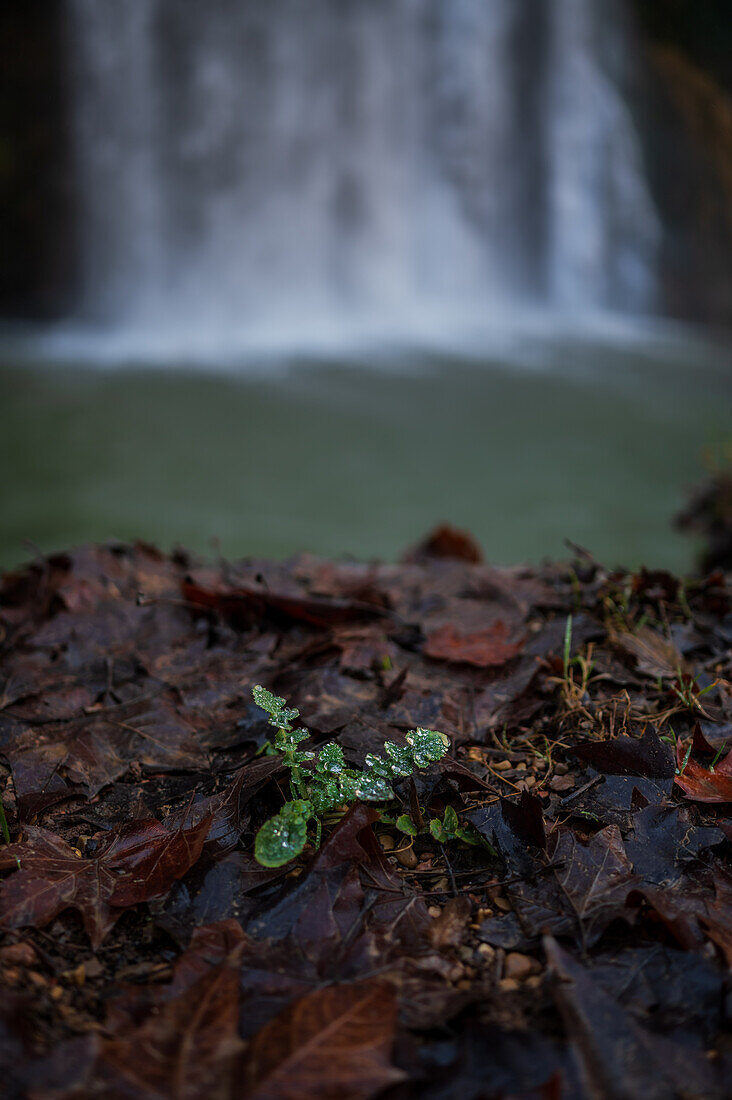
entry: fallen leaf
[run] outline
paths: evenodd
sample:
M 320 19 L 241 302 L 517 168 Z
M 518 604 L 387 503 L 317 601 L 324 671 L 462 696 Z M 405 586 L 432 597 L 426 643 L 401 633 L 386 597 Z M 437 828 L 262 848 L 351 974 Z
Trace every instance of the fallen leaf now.
M 245 1068 L 246 1094 L 252 1100 L 366 1100 L 406 1076 L 390 1063 L 396 1023 L 396 1001 L 393 988 L 384 982 L 366 981 L 349 985 L 332 986 L 312 993 L 296 1001 L 255 1035 L 248 1049 Z
M 483 668 L 501 666 L 520 653 L 524 645 L 524 638 L 516 639 L 512 637 L 504 621 L 499 619 L 494 622 L 491 627 L 469 633 L 463 633 L 450 623 L 439 627 L 428 634 L 423 650 L 426 655 L 434 659 L 458 663 L 466 663 Z
M 599 985 L 589 972 L 548 937 L 545 942 L 546 954 L 555 977 L 554 996 L 564 1022 L 568 1037 L 576 1052 L 587 1096 L 623 1099 L 642 1096 L 648 1100 L 677 1100 L 681 1081 L 685 1095 L 721 1099 L 727 1094 L 721 1077 L 702 1052 L 657 1035 L 639 1025 Z
M 616 631 L 611 636 L 611 640 L 615 646 L 635 659 L 638 671 L 654 679 L 673 679 L 686 669 L 686 665 L 673 642 L 669 641 L 648 626 L 643 626 L 633 634 L 628 631 Z
M 711 803 L 723 803 L 732 802 L 732 750 L 716 764 L 714 770 L 702 766 L 692 759 L 687 760 L 685 764 L 683 759 L 684 751 L 680 744 L 679 749 L 679 767 L 683 770 L 675 778 L 675 782 L 689 799 L 700 802 Z
M 99 1094 L 110 1100 L 161 1097 L 172 1100 L 231 1100 L 238 1075 L 237 1066 L 244 1045 L 238 1036 L 239 990 L 236 948 L 229 958 L 197 980 L 181 994 L 151 1013 L 142 1025 L 104 1043 L 97 1073 Z
M 260 589 L 244 586 L 230 587 L 221 585 L 216 590 L 189 580 L 182 583 L 183 596 L 194 607 L 213 610 L 232 621 L 235 625 L 246 626 L 257 624 L 269 613 L 286 622 L 303 622 L 320 629 L 327 629 L 335 625 L 372 618 L 388 617 L 389 613 L 383 607 L 351 600 L 328 597 L 318 597 L 276 592 L 270 589 Z
M 468 533 L 446 524 L 441 524 L 434 529 L 415 546 L 406 552 L 402 559 L 406 563 L 413 562 L 417 563 L 426 562 L 432 559 L 453 559 L 475 564 L 482 562 L 483 556 L 477 541 Z
M 174 881 L 186 873 L 200 855 L 210 824 L 210 817 L 194 826 L 170 831 L 154 819 L 130 822 L 115 833 L 107 847 L 95 858 L 83 858 L 59 837 L 40 827 L 27 826 L 25 840 L 0 849 L 0 870 L 16 869 L 0 886 L 0 928 L 11 929 L 29 926 L 41 928 L 68 907 L 79 912 L 93 947 L 98 948 L 125 908 L 165 893 Z

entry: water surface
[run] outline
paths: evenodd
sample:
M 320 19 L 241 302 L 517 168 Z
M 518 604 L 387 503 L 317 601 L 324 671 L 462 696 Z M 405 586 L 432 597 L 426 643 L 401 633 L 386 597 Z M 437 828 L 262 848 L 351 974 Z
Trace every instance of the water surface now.
M 456 357 L 420 354 L 259 364 L 262 369 L 234 372 L 137 366 L 113 370 L 25 362 L 0 368 L 0 564 L 9 567 L 34 553 L 26 541 L 46 552 L 88 540 L 145 538 L 168 549 L 178 542 L 209 554 L 217 544 L 226 556 L 257 554 L 283 556 L 302 548 L 325 554 L 393 558 L 440 519 L 465 527 L 478 537 L 489 560 L 502 564 L 564 555 L 566 538 L 585 546 L 606 562 L 686 569 L 692 565 L 694 546 L 670 526 L 687 488 L 703 474 L 703 451 L 729 435 L 732 407 L 729 367 L 722 352 L 672 342 L 625 346 L 574 340 L 544 343 L 507 362 L 499 354 Z

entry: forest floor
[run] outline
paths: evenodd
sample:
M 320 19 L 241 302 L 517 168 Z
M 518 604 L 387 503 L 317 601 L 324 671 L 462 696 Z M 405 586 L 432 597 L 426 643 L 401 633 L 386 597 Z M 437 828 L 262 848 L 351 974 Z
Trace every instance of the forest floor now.
M 0 844 L 0 1066 L 7 1098 L 368 1099 L 645 1097 L 730 1096 L 732 989 L 732 751 L 732 578 L 719 571 L 686 583 L 664 572 L 609 572 L 580 549 L 571 563 L 497 569 L 483 564 L 470 538 L 443 529 L 397 565 L 299 558 L 208 565 L 141 544 L 93 546 L 42 559 L 4 578 L 0 587 L 0 757 L 11 843 Z M 416 727 L 442 730 L 451 740 L 443 760 L 397 784 L 398 808 L 358 804 L 325 824 L 322 846 L 279 868 L 262 868 L 253 857 L 254 835 L 287 797 L 281 757 L 262 753 L 273 731 L 250 695 L 260 683 L 296 706 L 315 747 L 334 739 L 354 766 Z M 450 807 L 483 843 L 437 842 L 426 827 L 411 837 L 391 823 L 403 812 L 420 826 Z

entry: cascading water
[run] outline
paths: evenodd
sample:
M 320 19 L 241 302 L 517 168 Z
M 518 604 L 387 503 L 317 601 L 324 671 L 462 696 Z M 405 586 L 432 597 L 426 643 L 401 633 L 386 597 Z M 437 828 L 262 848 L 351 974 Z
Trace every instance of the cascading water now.
M 652 310 L 658 226 L 643 176 L 640 148 L 623 92 L 627 66 L 620 0 L 207 0 L 68 0 L 79 203 L 84 316 L 129 332 L 170 333 L 180 344 L 206 333 L 233 344 L 268 328 L 282 334 L 330 324 L 338 333 L 360 323 L 387 334 L 392 327 L 420 338 L 443 317 L 482 323 L 516 302 L 563 310 Z

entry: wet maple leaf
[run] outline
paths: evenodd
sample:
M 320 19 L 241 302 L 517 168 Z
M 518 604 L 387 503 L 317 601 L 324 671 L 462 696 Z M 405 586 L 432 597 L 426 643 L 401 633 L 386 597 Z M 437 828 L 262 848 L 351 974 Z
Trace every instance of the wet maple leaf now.
M 0 852 L 0 868 L 5 869 L 18 866 L 16 859 L 20 861 L 20 868 L 0 886 L 0 927 L 7 930 L 28 926 L 42 927 L 68 907 L 79 912 L 94 949 L 98 947 L 121 913 L 112 911 L 111 898 L 116 882 L 114 874 L 101 859 L 84 859 L 60 838 L 39 827 L 27 826 L 25 842 L 11 845 Z
M 130 822 L 117 831 L 110 844 L 95 858 L 84 858 L 59 837 L 40 827 L 27 826 L 25 840 L 0 850 L 0 869 L 17 869 L 0 887 L 0 928 L 11 929 L 29 926 L 42 927 L 68 907 L 79 912 L 94 949 L 98 948 L 124 909 L 167 892 L 173 882 L 184 875 L 199 857 L 210 826 L 210 817 L 195 825 L 170 831 L 154 819 Z
M 254 1100 L 365 1100 L 404 1078 L 404 1074 L 392 1065 L 390 1056 L 396 1021 L 396 1002 L 393 988 L 384 982 L 367 981 L 350 985 L 331 986 L 299 998 L 254 1036 L 249 1048 L 246 1066 L 247 1095 Z
M 682 746 L 678 746 L 679 766 L 683 771 L 675 777 L 675 782 L 681 789 L 686 797 L 695 801 L 711 803 L 723 803 L 732 802 L 732 750 L 721 760 L 716 765 L 714 769 L 704 767 L 690 758 L 684 766 Z
M 469 633 L 462 633 L 451 624 L 442 625 L 428 635 L 424 648 L 424 653 L 431 658 L 459 663 L 466 663 L 485 668 L 501 665 L 520 653 L 524 645 L 524 639 L 515 640 L 510 637 L 508 628 L 502 620 L 497 620 L 489 628 Z

